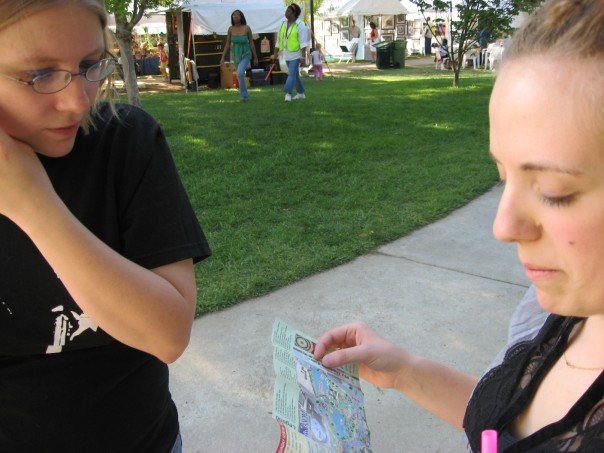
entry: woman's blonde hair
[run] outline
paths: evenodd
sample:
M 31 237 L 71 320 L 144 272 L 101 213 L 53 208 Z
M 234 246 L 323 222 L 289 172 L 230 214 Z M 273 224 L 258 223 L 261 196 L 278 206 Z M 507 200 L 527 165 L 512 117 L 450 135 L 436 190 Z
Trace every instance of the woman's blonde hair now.
M 548 56 L 569 59 L 597 59 L 601 62 L 604 51 L 604 0 L 548 0 L 530 16 L 516 33 L 509 48 L 505 50 L 505 60 L 509 61 L 517 58 L 535 56 Z
M 108 55 L 113 56 L 112 50 L 114 42 L 113 34 L 107 27 L 107 14 L 104 0 L 0 0 L 0 31 L 21 20 L 26 17 L 37 13 L 47 8 L 58 5 L 73 4 L 88 9 L 98 16 L 104 35 L 105 51 Z M 112 75 L 101 83 L 100 88 L 89 112 L 83 121 L 81 126 L 85 133 L 89 132 L 91 126 L 94 126 L 94 117 L 98 109 L 99 104 L 104 101 L 110 102 L 111 108 L 115 113 L 111 100 L 114 90 L 113 86 L 114 76 Z

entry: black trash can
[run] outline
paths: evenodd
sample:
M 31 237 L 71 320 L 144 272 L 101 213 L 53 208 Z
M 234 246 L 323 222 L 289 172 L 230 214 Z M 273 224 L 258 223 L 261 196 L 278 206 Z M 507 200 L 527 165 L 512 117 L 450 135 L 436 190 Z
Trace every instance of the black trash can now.
M 389 69 L 392 65 L 393 41 L 384 41 L 375 45 L 376 51 L 376 65 L 377 69 Z
M 394 41 L 393 42 L 393 55 L 392 59 L 394 67 L 401 68 L 405 67 L 406 39 L 399 39 Z

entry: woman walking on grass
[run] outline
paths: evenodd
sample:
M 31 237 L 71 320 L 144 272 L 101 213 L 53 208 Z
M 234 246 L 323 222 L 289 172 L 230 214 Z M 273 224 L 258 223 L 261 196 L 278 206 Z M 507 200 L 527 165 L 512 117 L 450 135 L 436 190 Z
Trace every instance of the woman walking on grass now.
M 280 27 L 273 57 L 273 60 L 278 60 L 280 50 L 287 67 L 288 75 L 284 87 L 285 95 L 284 102 L 290 102 L 293 100 L 302 100 L 306 98 L 305 91 L 300 75 L 299 69 L 301 65 L 305 65 L 307 57 L 307 49 L 310 43 L 310 31 L 300 18 L 301 12 L 300 5 L 293 3 L 286 8 L 285 14 L 285 18 Z M 292 93 L 295 87 L 297 93 L 292 99 Z
M 248 101 L 249 97 L 245 78 L 246 70 L 253 58 L 253 66 L 258 66 L 258 61 L 251 28 L 247 24 L 244 14 L 239 10 L 235 10 L 231 15 L 231 25 L 228 30 L 227 35 L 227 39 L 220 62 L 221 66 L 225 64 L 225 57 L 230 50 L 232 59 L 236 65 L 241 101 L 244 102 Z

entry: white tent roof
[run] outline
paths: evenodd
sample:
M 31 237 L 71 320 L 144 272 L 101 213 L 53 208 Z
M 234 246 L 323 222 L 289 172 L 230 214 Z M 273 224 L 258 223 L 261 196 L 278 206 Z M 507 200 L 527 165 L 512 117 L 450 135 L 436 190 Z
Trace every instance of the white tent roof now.
M 331 8 L 327 8 L 328 10 L 327 16 L 337 17 L 356 16 L 388 15 L 407 14 L 408 10 L 401 4 L 399 0 L 349 0 L 341 6 L 333 11 L 333 6 L 337 2 L 332 2 Z M 329 11 L 330 9 L 334 12 Z
M 415 14 L 419 13 L 419 7 L 415 4 L 413 3 L 409 0 L 401 0 L 400 2 L 408 11 L 407 15 L 408 14 Z
M 155 12 L 148 16 L 143 16 L 139 22 L 134 28 L 138 33 L 143 32 L 145 28 L 149 33 L 153 34 L 166 33 L 166 17 L 164 12 Z M 115 19 L 113 14 L 108 14 L 108 26 L 113 30 L 115 30 Z
M 241 10 L 244 14 L 247 22 L 253 33 L 269 33 L 278 31 L 283 20 L 286 7 L 281 0 L 198 0 L 192 0 L 182 8 L 192 13 L 193 34 L 208 34 L 213 33 L 225 35 L 231 25 L 230 17 L 232 12 L 237 9 Z

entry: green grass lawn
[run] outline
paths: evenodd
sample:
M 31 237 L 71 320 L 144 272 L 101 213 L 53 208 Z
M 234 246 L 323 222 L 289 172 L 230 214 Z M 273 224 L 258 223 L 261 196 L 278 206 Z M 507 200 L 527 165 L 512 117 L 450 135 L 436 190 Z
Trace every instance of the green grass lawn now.
M 143 97 L 143 106 L 162 124 L 195 210 L 215 254 L 197 266 L 198 315 L 224 308 L 345 262 L 442 217 L 486 191 L 497 179 L 496 171 L 489 159 L 487 105 L 493 82 L 491 74 L 464 75 L 462 89 L 451 88 L 451 74 L 405 70 L 384 71 L 368 71 L 346 77 L 326 78 L 321 84 L 306 78 L 307 100 L 284 103 L 282 87 L 251 88 L 251 101 L 240 104 L 237 91 L 227 90 L 147 95 Z

